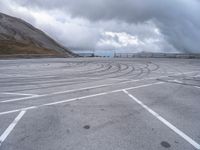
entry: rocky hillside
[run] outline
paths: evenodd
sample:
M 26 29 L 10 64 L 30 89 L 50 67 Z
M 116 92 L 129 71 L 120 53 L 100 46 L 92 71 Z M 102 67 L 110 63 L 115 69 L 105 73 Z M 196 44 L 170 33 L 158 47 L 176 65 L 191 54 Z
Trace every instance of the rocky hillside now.
M 40 30 L 36 28 L 24 21 L 18 18 L 12 17 L 2 13 L 0 13 L 0 55 L 20 55 L 18 54 L 27 55 L 35 54 L 42 55 L 52 55 L 59 56 L 72 57 L 76 55 L 73 53 L 59 44 Z

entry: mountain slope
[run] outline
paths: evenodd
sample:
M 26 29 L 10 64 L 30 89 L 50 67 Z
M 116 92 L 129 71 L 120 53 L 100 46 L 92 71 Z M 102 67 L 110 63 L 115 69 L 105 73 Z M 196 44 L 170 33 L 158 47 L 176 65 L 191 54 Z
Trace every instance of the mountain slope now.
M 25 54 L 36 54 L 55 55 L 68 57 L 72 57 L 76 55 L 71 52 L 59 44 L 40 30 L 36 28 L 24 21 L 18 18 L 12 17 L 2 13 L 0 13 L 0 55 L 4 55 Z

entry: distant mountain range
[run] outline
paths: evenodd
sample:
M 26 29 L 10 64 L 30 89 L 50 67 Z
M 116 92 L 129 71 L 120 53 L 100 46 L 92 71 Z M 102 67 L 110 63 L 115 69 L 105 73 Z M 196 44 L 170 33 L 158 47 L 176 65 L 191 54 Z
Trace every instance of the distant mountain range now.
M 28 23 L 18 18 L 13 17 L 2 13 L 0 13 L 0 55 L 47 55 L 56 56 L 71 57 L 75 56 L 75 54 L 71 52 L 71 51 L 59 44 L 54 40 L 40 30 L 34 27 Z

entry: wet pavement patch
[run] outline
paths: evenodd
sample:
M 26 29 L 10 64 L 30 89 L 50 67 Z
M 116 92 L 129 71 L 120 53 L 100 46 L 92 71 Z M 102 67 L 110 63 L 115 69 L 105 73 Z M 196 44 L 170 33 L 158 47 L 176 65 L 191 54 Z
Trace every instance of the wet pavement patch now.
M 82 128 L 86 129 L 90 129 L 90 126 L 88 125 L 86 125 Z
M 168 142 L 164 141 L 163 142 L 162 140 L 161 145 L 166 148 L 170 148 L 171 146 Z

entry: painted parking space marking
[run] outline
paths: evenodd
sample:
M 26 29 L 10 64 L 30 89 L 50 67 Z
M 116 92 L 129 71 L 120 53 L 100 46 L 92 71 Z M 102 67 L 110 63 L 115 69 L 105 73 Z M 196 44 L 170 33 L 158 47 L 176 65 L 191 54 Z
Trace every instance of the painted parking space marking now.
M 200 145 L 195 141 L 187 135 L 172 124 L 161 116 L 146 105 L 141 101 L 135 97 L 126 90 L 124 90 L 122 91 L 126 94 L 137 103 L 145 109 L 150 113 L 164 124 L 169 128 L 175 132 L 177 134 L 184 139 L 189 143 L 195 147 L 196 149 L 200 149 Z
M 2 92 L 4 93 L 0 93 L 0 94 L 11 95 L 15 95 L 28 96 L 36 96 L 38 94 L 32 94 L 20 93 L 6 92 Z
M 69 102 L 76 101 L 84 99 L 89 98 L 100 96 L 114 93 L 121 92 L 124 90 L 128 90 L 142 88 L 151 86 L 156 85 L 162 84 L 165 82 L 157 82 L 155 83 L 147 84 L 138 86 L 130 87 L 131 88 L 122 89 L 106 92 L 94 94 L 80 97 L 78 97 L 70 99 L 64 100 L 48 103 L 42 104 L 43 105 L 33 106 L 28 107 L 12 110 L 8 111 L 0 112 L 0 115 L 2 115 L 18 112 L 23 110 L 27 110 L 34 109 L 42 107 L 47 106 L 55 105 Z
M 0 103 L 6 103 L 18 101 L 30 100 L 30 99 L 42 97 L 55 95 L 67 93 L 80 91 L 85 90 L 94 89 L 98 88 L 111 86 L 114 85 L 119 85 L 129 83 L 138 82 L 148 80 L 155 80 L 159 78 L 162 78 L 169 77 L 169 75 L 165 76 L 162 76 L 152 77 L 141 79 L 132 80 L 124 81 L 117 83 L 104 84 L 100 85 L 87 87 L 78 89 L 75 89 L 63 91 L 55 92 L 48 94 L 37 95 L 35 94 L 28 97 L 18 98 L 6 100 L 0 101 Z M 187 72 L 174 74 L 173 76 L 176 76 L 184 74 L 189 74 L 198 72 L 200 71 L 193 71 L 191 72 Z
M 13 121 L 3 133 L 0 137 L 0 147 L 2 144 L 5 140 L 15 127 L 20 120 L 24 115 L 26 112 L 27 111 L 22 110 L 24 111 L 21 111 Z

